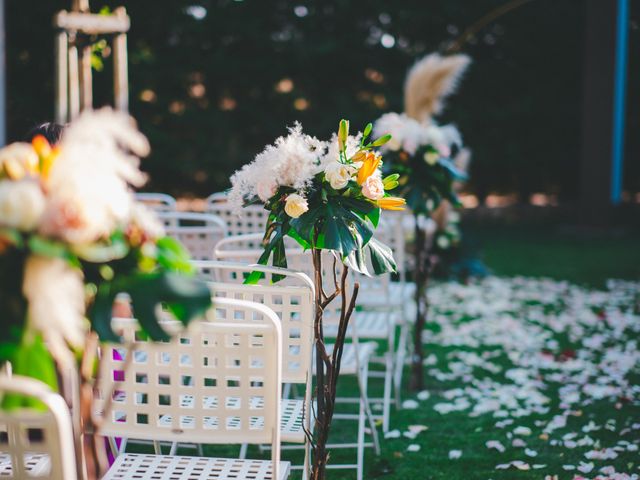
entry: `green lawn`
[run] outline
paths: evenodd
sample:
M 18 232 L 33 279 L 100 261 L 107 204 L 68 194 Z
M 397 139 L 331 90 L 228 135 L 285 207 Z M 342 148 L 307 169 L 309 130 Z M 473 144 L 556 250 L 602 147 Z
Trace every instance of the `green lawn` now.
M 542 276 L 571 281 L 580 284 L 602 287 L 607 279 L 612 278 L 640 280 L 640 231 L 631 229 L 615 229 L 595 231 L 584 231 L 560 227 L 553 225 L 541 225 L 536 227 L 530 226 L 474 227 L 464 229 L 465 240 L 470 243 L 473 250 L 479 252 L 484 261 L 496 274 L 510 276 L 522 275 L 535 277 Z

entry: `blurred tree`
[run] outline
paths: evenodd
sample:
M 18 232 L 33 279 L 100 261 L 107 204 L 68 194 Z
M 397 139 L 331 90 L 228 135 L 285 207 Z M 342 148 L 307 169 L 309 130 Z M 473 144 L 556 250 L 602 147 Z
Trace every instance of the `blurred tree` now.
M 144 166 L 151 174 L 149 189 L 203 195 L 228 187 L 228 176 L 298 119 L 309 133 L 324 137 L 334 130 L 340 116 L 350 118 L 353 125 L 363 125 L 388 110 L 402 110 L 402 87 L 406 70 L 418 57 L 444 48 L 484 14 L 504 4 L 505 0 L 448 1 L 424 0 L 338 0 L 315 2 L 308 0 L 162 0 L 93 0 L 92 9 L 125 5 L 133 22 L 129 37 L 131 96 L 131 109 L 155 149 Z M 441 121 L 456 121 L 474 152 L 470 188 L 482 197 L 491 192 L 518 191 L 525 200 L 532 191 L 556 192 L 567 198 L 576 197 L 580 125 L 581 64 L 583 33 L 583 3 L 579 0 L 534 0 L 487 25 L 461 48 L 475 60 L 458 96 L 453 97 Z M 52 117 L 53 32 L 50 21 L 55 11 L 69 7 L 69 1 L 10 0 L 7 8 L 10 137 L 18 138 L 35 122 Z M 112 101 L 104 97 L 111 74 L 107 57 L 104 70 L 95 74 L 96 105 Z

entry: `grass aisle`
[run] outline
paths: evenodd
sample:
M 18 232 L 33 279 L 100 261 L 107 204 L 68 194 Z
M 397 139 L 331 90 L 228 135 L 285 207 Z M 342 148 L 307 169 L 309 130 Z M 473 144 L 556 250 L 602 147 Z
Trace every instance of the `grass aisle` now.
M 383 454 L 380 459 L 368 454 L 368 478 L 463 479 L 566 478 L 637 478 L 640 464 L 640 352 L 638 342 L 640 330 L 640 283 L 611 282 L 607 291 L 587 290 L 563 281 L 490 277 L 467 286 L 451 283 L 441 283 L 430 291 L 434 302 L 431 329 L 425 335 L 427 350 L 427 393 L 409 399 L 406 406 L 413 407 L 394 414 L 392 424 L 397 430 L 383 443 Z M 345 472 L 330 478 L 352 478 Z

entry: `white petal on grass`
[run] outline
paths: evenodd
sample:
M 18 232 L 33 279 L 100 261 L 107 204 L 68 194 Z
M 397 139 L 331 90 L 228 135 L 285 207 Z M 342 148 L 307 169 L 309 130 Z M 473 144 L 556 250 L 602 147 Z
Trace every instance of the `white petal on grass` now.
M 417 395 L 417 398 L 422 401 L 424 401 L 430 398 L 430 393 L 426 390 L 422 390 L 424 391 L 420 391 Z
M 538 454 L 538 452 L 532 449 L 526 448 L 524 451 L 525 455 L 526 455 L 530 457 L 536 457 Z
M 462 455 L 462 451 L 460 450 L 450 450 L 448 454 L 448 458 L 451 459 L 459 459 Z
M 407 451 L 410 452 L 419 452 L 421 448 L 421 446 L 417 444 L 411 444 L 407 447 Z
M 418 408 L 419 404 L 417 401 L 410 399 L 403 401 L 402 406 L 403 409 L 411 410 L 416 409 Z
M 521 426 L 517 426 L 513 431 L 514 435 L 519 435 L 526 436 L 531 435 L 532 431 L 529 427 Z
M 399 430 L 395 429 L 396 430 L 392 430 L 384 434 L 384 438 L 387 439 L 393 439 L 398 438 L 401 436 L 401 432 Z
M 418 434 L 424 431 L 428 430 L 429 427 L 425 425 L 409 425 L 407 430 L 413 433 Z
M 485 443 L 485 446 L 489 449 L 494 449 L 501 453 L 503 453 L 506 449 L 503 444 L 499 441 L 495 440 L 490 440 Z
M 579 466 L 577 468 L 580 472 L 585 473 L 589 473 L 593 470 L 594 466 L 593 462 L 586 463 L 584 462 L 580 462 Z

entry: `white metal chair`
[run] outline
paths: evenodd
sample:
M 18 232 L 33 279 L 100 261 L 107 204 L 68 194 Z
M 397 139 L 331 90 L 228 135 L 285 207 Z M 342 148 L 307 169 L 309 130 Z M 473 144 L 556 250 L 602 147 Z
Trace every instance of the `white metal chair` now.
M 286 385 L 282 406 L 281 436 L 283 442 L 305 444 L 305 460 L 301 468 L 309 472 L 309 443 L 305 431 L 311 431 L 310 416 L 311 412 L 312 380 L 311 357 L 313 342 L 314 288 L 308 276 L 302 273 L 279 268 L 213 261 L 195 261 L 194 264 L 202 279 L 208 281 L 215 298 L 232 298 L 262 303 L 274 311 L 280 320 L 283 333 L 283 381 Z M 246 285 L 242 283 L 244 277 L 253 271 L 260 271 L 265 275 L 258 285 Z M 291 385 L 301 385 L 304 389 L 303 399 L 289 398 Z M 273 275 L 281 275 L 286 280 L 278 284 L 273 284 L 271 280 Z
M 379 448 L 377 434 L 367 395 L 367 378 L 369 362 L 377 347 L 377 343 L 358 343 L 357 328 L 350 328 L 350 335 L 353 341 L 345 345 L 342 358 L 341 375 L 352 375 L 356 377 L 360 393 L 359 399 L 348 399 L 359 403 L 359 409 L 358 414 L 335 413 L 334 419 L 358 420 L 358 426 L 357 443 L 332 444 L 330 448 L 357 448 L 357 464 L 333 464 L 330 468 L 356 468 L 358 480 L 363 479 L 364 448 L 373 446 L 378 454 Z M 259 246 L 262 239 L 262 234 L 248 234 L 228 237 L 219 242 L 214 250 L 214 256 L 220 260 L 249 263 L 256 261 L 262 251 Z M 313 269 L 310 252 L 302 250 L 293 239 L 285 238 L 285 244 L 287 248 L 287 259 L 290 269 L 296 271 L 304 273 L 307 278 L 313 274 Z M 332 332 L 332 326 L 339 317 L 339 307 L 337 300 L 325 309 L 324 318 L 325 332 Z M 330 252 L 323 252 L 324 265 L 327 271 L 324 276 L 327 280 L 333 276 L 329 270 L 332 265 L 334 258 Z M 373 442 L 366 444 L 364 440 L 365 430 L 365 422 L 368 418 Z M 236 282 L 243 279 L 236 276 Z M 331 344 L 326 347 L 332 348 Z
M 163 223 L 167 235 L 176 239 L 182 243 L 184 247 L 188 250 L 193 258 L 199 260 L 211 260 L 212 251 L 217 242 L 227 235 L 227 230 L 225 222 L 219 217 L 214 215 L 201 213 L 189 212 L 162 212 L 158 214 L 159 220 Z
M 391 283 L 389 274 L 381 277 L 370 278 L 363 276 L 357 277 L 365 282 L 360 291 L 375 291 L 377 300 L 376 309 L 360 310 L 354 312 L 350 324 L 350 333 L 352 337 L 357 329 L 357 338 L 364 340 L 387 341 L 387 350 L 382 357 L 371 356 L 371 360 L 384 365 L 384 372 L 368 370 L 369 376 L 375 378 L 382 378 L 384 382 L 383 395 L 380 399 L 370 397 L 369 402 L 382 404 L 382 426 L 385 433 L 389 430 L 391 402 L 393 386 L 396 325 L 401 325 L 402 316 L 398 314 L 403 305 L 397 305 L 395 309 L 388 303 L 384 303 L 384 299 L 391 299 L 389 288 Z M 217 244 L 213 254 L 220 259 L 230 259 L 248 262 L 255 261 L 260 254 L 261 233 L 228 237 Z M 303 272 L 308 276 L 314 275 L 310 253 L 302 250 L 294 240 L 286 238 L 287 250 L 287 260 L 291 269 Z M 327 339 L 337 336 L 337 322 L 339 315 L 338 302 L 333 302 L 324 314 L 325 324 L 324 332 Z M 325 268 L 324 278 L 329 282 L 332 277 L 331 271 L 335 257 L 326 251 L 323 255 L 323 264 Z M 342 398 L 338 400 L 347 402 L 360 401 L 356 398 Z M 360 294 L 357 303 L 361 307 Z M 350 358 L 355 360 L 357 356 L 353 354 Z M 338 269 L 342 262 L 337 262 Z M 354 348 L 353 344 L 347 348 Z M 406 347 L 402 346 L 403 353 Z
M 226 192 L 211 194 L 207 199 L 206 208 L 206 212 L 217 215 L 225 221 L 228 235 L 238 235 L 265 232 L 268 219 L 269 213 L 265 208 L 259 205 L 251 205 L 243 208 L 240 214 L 228 205 Z
M 17 479 L 44 478 L 56 480 L 66 480 L 78 478 L 76 466 L 73 431 L 70 413 L 64 399 L 44 383 L 27 377 L 1 375 L 0 380 L 0 396 L 9 393 L 24 395 L 39 400 L 44 407 L 44 411 L 29 409 L 21 409 L 13 411 L 0 411 L 0 478 Z
M 171 212 L 177 210 L 177 203 L 175 198 L 167 194 L 161 193 L 155 193 L 139 192 L 135 194 L 136 200 L 142 203 L 155 212 Z
M 281 480 L 288 477 L 289 463 L 280 461 L 280 406 L 282 371 L 282 334 L 278 318 L 268 307 L 252 302 L 220 298 L 207 314 L 207 320 L 192 321 L 187 331 L 181 331 L 179 322 L 168 321 L 162 326 L 175 335 L 170 342 L 148 342 L 139 339 L 137 321 L 123 319 L 116 326 L 125 341 L 125 345 L 107 345 L 102 352 L 100 382 L 96 397 L 96 413 L 101 434 L 110 437 L 124 437 L 152 441 L 205 444 L 271 444 L 271 461 L 120 453 L 104 479 L 147 478 L 229 479 L 234 478 Z M 105 412 L 106 400 L 110 395 L 114 400 Z

